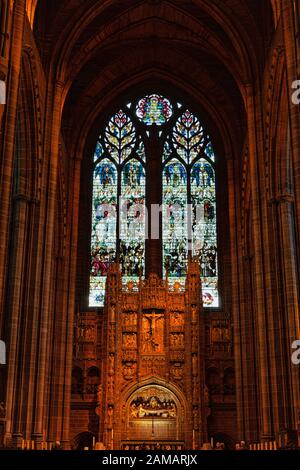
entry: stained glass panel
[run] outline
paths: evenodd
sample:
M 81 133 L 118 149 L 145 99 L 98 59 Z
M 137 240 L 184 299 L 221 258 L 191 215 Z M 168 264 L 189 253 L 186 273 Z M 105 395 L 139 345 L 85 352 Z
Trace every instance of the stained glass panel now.
M 161 96 L 156 94 L 152 94 L 145 97 L 139 101 L 137 106 L 136 113 L 137 116 L 140 120 L 142 122 L 148 126 L 154 125 L 161 126 L 170 120 L 173 114 L 173 109 L 170 101 L 165 98 Z
M 172 149 L 170 144 L 169 139 L 167 139 L 164 146 L 163 155 L 163 162 L 164 162 L 170 158 L 172 154 Z
M 122 200 L 121 219 L 120 224 L 121 228 L 120 235 L 120 259 L 123 275 L 127 278 L 137 278 L 141 275 L 143 275 L 144 265 L 145 239 L 145 170 L 143 165 L 139 161 L 132 159 L 124 167 L 122 173 L 122 185 L 121 196 Z
M 90 298 L 89 301 L 90 306 L 97 307 L 103 306 L 104 300 L 106 276 L 109 266 L 116 256 L 116 247 L 117 233 L 116 235 L 117 219 L 116 209 L 117 205 L 117 184 L 118 180 L 116 167 L 109 159 L 104 159 L 95 166 L 94 173 L 92 217 L 91 256 Z
M 122 163 L 125 159 L 129 157 L 136 142 L 136 132 L 132 122 L 130 118 L 121 110 L 115 115 L 111 118 L 105 132 L 105 144 L 110 154 L 114 160 L 118 163 Z
M 177 151 L 178 155 L 187 163 L 192 163 L 194 159 L 198 157 L 204 142 L 204 132 L 199 120 L 187 109 L 184 114 L 179 118 L 174 129 L 173 134 L 173 142 L 174 146 Z
M 165 275 L 168 274 L 170 284 L 177 282 L 184 283 L 187 270 L 187 190 L 187 173 L 185 167 L 174 159 L 165 165 L 163 176 L 163 248 L 164 270 Z
M 219 307 L 218 290 L 217 246 L 216 196 L 215 177 L 214 167 L 203 158 L 192 167 L 191 176 L 191 199 L 193 210 L 192 235 L 193 255 L 198 256 L 201 264 L 203 298 L 204 306 L 209 307 Z
M 207 147 L 206 145 L 205 153 L 209 159 L 213 162 L 215 161 L 215 156 L 213 148 L 211 142 L 208 142 Z
M 144 144 L 142 140 L 141 139 L 137 147 L 136 152 L 137 156 L 142 160 L 145 161 L 146 159 L 146 155 L 145 148 Z
M 104 151 L 103 147 L 100 141 L 98 141 L 96 145 L 96 147 L 94 156 L 94 160 L 95 164 L 103 155 L 104 153 Z

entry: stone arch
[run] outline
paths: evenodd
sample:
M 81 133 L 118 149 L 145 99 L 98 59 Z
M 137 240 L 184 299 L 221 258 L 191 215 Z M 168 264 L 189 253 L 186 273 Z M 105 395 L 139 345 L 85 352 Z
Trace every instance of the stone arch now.
M 86 393 L 89 394 L 94 395 L 97 393 L 99 385 L 100 385 L 100 371 L 98 367 L 93 366 L 88 369 L 86 377 Z
M 285 80 L 285 59 L 283 47 L 278 47 L 274 50 L 269 70 L 268 81 L 266 85 L 265 122 L 266 122 L 265 141 L 266 158 L 265 161 L 265 174 L 267 193 L 267 197 L 274 199 L 282 192 L 291 191 L 291 176 L 288 169 L 289 146 L 288 131 L 288 98 L 286 88 L 282 85 Z M 276 136 L 280 136 L 280 139 L 275 139 Z
M 72 395 L 82 395 L 84 390 L 84 381 L 83 370 L 79 367 L 74 367 L 72 371 L 72 387 L 71 392 L 72 390 Z
M 224 373 L 223 382 L 223 391 L 224 395 L 235 395 L 236 388 L 235 381 L 235 371 L 233 367 L 230 367 L 225 369 Z
M 36 9 L 38 5 L 38 0 L 29 0 L 27 3 L 27 7 L 26 5 L 28 19 L 30 23 L 31 27 L 33 27 L 35 15 Z
M 152 433 L 154 432 L 156 440 L 167 441 L 180 441 L 184 442 L 188 439 L 184 432 L 184 423 L 186 418 L 187 406 L 186 398 L 179 388 L 174 383 L 163 380 L 156 376 L 154 376 L 137 383 L 124 390 L 120 400 L 120 418 L 124 427 L 119 434 L 120 442 L 129 441 L 135 441 L 144 442 L 153 440 Z M 135 417 L 131 415 L 133 406 L 138 399 L 146 400 L 150 403 L 153 399 L 157 400 L 156 408 L 149 411 L 149 416 L 144 410 L 141 404 L 141 414 Z M 162 403 L 168 403 L 165 413 Z M 154 424 L 159 423 L 159 427 Z M 125 439 L 126 434 L 129 438 Z
M 216 367 L 211 367 L 207 369 L 206 374 L 206 384 L 208 388 L 211 395 L 216 395 L 221 393 L 221 377 L 220 370 Z
M 89 450 L 93 450 L 93 440 L 96 436 L 91 432 L 82 432 L 73 438 L 71 445 L 72 450 L 85 450 L 87 447 Z
M 26 192 L 29 197 L 37 201 L 40 197 L 42 173 L 43 169 L 42 152 L 43 131 L 42 128 L 42 99 L 38 79 L 39 74 L 36 62 L 35 52 L 30 46 L 26 46 L 23 51 L 20 88 L 20 103 L 18 113 L 22 128 L 24 148 L 22 148 L 23 157 L 21 161 L 20 170 L 21 174 L 25 182 L 21 190 Z
M 223 433 L 217 433 L 213 435 L 212 436 L 212 437 L 214 441 L 214 447 L 218 442 L 220 443 L 224 443 L 225 445 L 225 450 L 235 450 L 235 441 L 230 435 Z

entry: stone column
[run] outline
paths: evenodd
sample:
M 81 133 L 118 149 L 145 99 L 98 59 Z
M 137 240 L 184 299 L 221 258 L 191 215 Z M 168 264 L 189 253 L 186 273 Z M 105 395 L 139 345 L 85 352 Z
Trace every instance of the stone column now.
M 236 387 L 237 399 L 237 416 L 238 434 L 242 440 L 244 432 L 243 393 L 243 384 L 242 375 L 243 363 L 242 359 L 243 355 L 243 339 L 241 335 L 241 317 L 240 295 L 239 290 L 242 284 L 241 281 L 241 276 L 239 273 L 239 267 L 238 258 L 240 251 L 238 248 L 238 236 L 236 224 L 236 214 L 238 210 L 236 200 L 236 182 L 234 172 L 234 162 L 228 159 L 227 163 L 228 185 L 229 211 L 229 224 L 230 230 L 231 252 L 232 264 L 231 262 L 232 282 L 232 292 L 236 292 L 236 296 L 232 296 L 232 312 L 234 327 L 234 340 L 235 362 Z
M 50 155 L 48 179 L 48 185 L 46 215 L 43 267 L 41 299 L 38 339 L 39 346 L 37 359 L 35 399 L 35 420 L 34 424 L 33 439 L 38 443 L 43 441 L 43 418 L 45 410 L 45 399 L 46 375 L 49 358 L 47 357 L 49 336 L 49 332 L 50 322 L 54 320 L 51 317 L 53 307 L 51 265 L 52 265 L 55 233 L 55 216 L 57 196 L 59 145 L 63 83 L 57 82 L 54 88 L 53 101 L 53 105 L 49 127 L 49 136 L 51 140 L 50 147 Z
M 63 407 L 62 414 L 63 418 L 62 425 L 62 441 L 65 447 L 69 447 L 69 432 L 70 424 L 71 402 L 71 388 L 73 356 L 73 341 L 74 329 L 76 289 L 77 261 L 78 227 L 80 189 L 81 161 L 78 155 L 74 160 L 72 180 L 73 187 L 71 192 L 70 203 L 72 207 L 73 219 L 71 224 L 69 236 L 71 241 L 69 255 L 70 263 L 68 267 L 68 274 L 65 299 L 66 299 L 66 321 L 67 329 L 66 333 L 65 354 L 66 359 L 65 366 L 65 382 L 63 398 Z
M 300 383 L 299 368 L 291 363 L 292 344 L 295 340 L 300 338 L 299 297 L 299 289 L 297 273 L 296 244 L 294 221 L 294 199 L 288 193 L 279 197 L 278 206 L 278 220 L 280 228 L 280 245 L 281 261 L 280 272 L 282 276 L 283 296 L 283 311 L 281 312 L 284 334 L 282 340 L 283 359 L 288 359 L 283 363 L 286 370 L 285 392 L 287 409 L 285 410 L 286 420 L 285 427 L 296 429 L 298 417 L 298 412 L 300 409 Z
M 52 441 L 59 440 L 62 444 L 64 448 L 69 449 L 69 434 L 71 403 L 71 379 L 73 356 L 73 345 L 75 305 L 76 266 L 77 256 L 78 223 L 79 203 L 80 173 L 81 160 L 78 158 L 73 160 L 73 166 L 70 179 L 70 196 L 67 202 L 72 218 L 71 223 L 67 232 L 67 239 L 71 242 L 66 244 L 64 255 L 60 262 L 60 267 L 58 274 L 56 308 L 54 335 L 53 362 L 51 388 L 52 403 L 49 407 L 49 424 L 50 434 L 49 439 Z
M 12 29 L 12 33 L 9 68 L 7 83 L 7 100 L 4 118 L 2 155 L 3 155 L 0 174 L 1 175 L 0 188 L 0 218 L 1 222 L 0 227 L 0 337 L 2 332 L 4 317 L 5 288 L 6 284 L 6 264 L 8 252 L 10 223 L 11 205 L 11 194 L 13 178 L 16 122 L 19 88 L 24 26 L 26 11 L 26 0 L 15 0 L 13 10 Z
M 255 301 L 256 323 L 258 346 L 256 349 L 258 370 L 260 397 L 259 397 L 261 421 L 261 439 L 269 441 L 273 439 L 272 425 L 272 410 L 269 368 L 267 307 L 266 298 L 266 273 L 264 264 L 265 258 L 265 243 L 268 244 L 268 240 L 264 239 L 263 220 L 262 188 L 260 180 L 260 174 L 259 161 L 263 148 L 260 144 L 260 136 L 261 132 L 259 128 L 261 121 L 261 114 L 258 110 L 260 103 L 259 95 L 255 97 L 252 85 L 246 86 L 247 98 L 248 131 L 249 141 L 249 165 L 251 192 L 252 214 L 253 240 L 253 267 L 255 275 L 254 281 L 255 293 Z
M 25 389 L 24 376 L 29 359 L 26 354 L 26 334 L 23 330 L 27 327 L 26 310 L 23 305 L 24 291 L 24 284 L 26 277 L 26 257 L 28 246 L 28 232 L 30 200 L 26 195 L 20 193 L 15 196 L 14 203 L 13 240 L 11 244 L 10 271 L 8 286 L 9 294 L 9 299 L 6 306 L 6 310 L 8 317 L 6 326 L 8 339 L 9 351 L 8 372 L 7 376 L 6 409 L 7 424 L 6 425 L 6 441 L 9 442 L 13 436 L 15 439 L 14 443 L 17 445 L 19 437 L 23 436 L 23 430 L 21 427 L 21 418 L 22 408 L 25 398 L 23 395 Z
M 286 62 L 287 76 L 287 86 L 291 96 L 293 92 L 292 87 L 293 82 L 300 79 L 300 61 L 299 28 L 300 6 L 298 1 L 292 1 L 281 0 L 281 5 Z M 291 143 L 290 144 L 292 160 L 292 168 L 295 198 L 294 207 L 295 214 L 289 214 L 289 218 L 295 218 L 296 228 L 296 242 L 299 248 L 300 242 L 300 105 L 294 105 L 290 96 L 288 100 L 289 108 L 289 118 Z M 299 395 L 299 373 L 292 368 L 292 380 L 294 385 L 298 391 L 293 393 L 294 415 L 300 410 Z M 295 255 L 296 247 L 293 245 L 292 250 L 293 265 L 295 279 L 291 283 L 296 283 L 296 287 L 292 284 L 294 293 L 296 288 L 297 294 L 296 296 L 299 300 L 299 252 L 298 255 L 298 263 L 295 263 Z M 288 321 L 290 327 L 289 336 L 295 335 L 297 340 L 299 337 L 299 311 L 296 310 L 295 315 L 291 317 L 292 322 Z M 298 27 L 298 36 L 296 36 L 295 26 Z M 290 265 L 288 273 L 292 269 Z
M 300 244 L 300 105 L 293 104 L 292 99 L 292 95 L 293 91 L 292 86 L 293 82 L 300 79 L 300 56 L 299 37 L 296 39 L 295 32 L 295 13 L 292 0 L 291 1 L 281 0 L 282 8 L 282 15 L 286 62 L 287 74 L 287 87 L 290 91 L 290 95 L 288 100 L 289 106 L 290 127 L 291 137 L 291 148 L 293 164 L 293 169 L 295 189 L 295 204 L 297 231 L 298 244 Z

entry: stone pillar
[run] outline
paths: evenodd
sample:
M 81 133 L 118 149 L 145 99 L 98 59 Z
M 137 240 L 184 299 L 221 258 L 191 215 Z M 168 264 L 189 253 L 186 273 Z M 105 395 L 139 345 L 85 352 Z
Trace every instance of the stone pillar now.
M 290 194 L 280 195 L 276 208 L 277 212 L 278 224 L 280 229 L 279 238 L 281 259 L 281 264 L 279 268 L 281 276 L 282 294 L 282 311 L 280 312 L 282 319 L 282 356 L 283 366 L 286 370 L 285 391 L 285 402 L 286 409 L 284 412 L 285 423 L 281 423 L 281 428 L 296 429 L 298 417 L 298 411 L 300 408 L 300 385 L 299 368 L 293 365 L 291 361 L 292 344 L 295 340 L 300 338 L 299 297 L 299 287 L 297 279 L 297 265 L 295 249 L 295 244 L 296 240 L 294 226 L 294 199 Z
M 27 373 L 30 361 L 27 346 L 28 325 L 27 310 L 24 304 L 25 293 L 28 287 L 26 284 L 28 271 L 25 264 L 28 263 L 28 252 L 30 248 L 29 232 L 30 228 L 30 216 L 33 209 L 32 200 L 24 194 L 19 193 L 14 196 L 14 216 L 11 249 L 10 266 L 8 288 L 8 298 L 6 309 L 8 320 L 6 325 L 8 338 L 9 350 L 9 355 L 7 381 L 7 414 L 6 441 L 10 441 L 13 436 L 15 445 L 17 445 L 19 438 L 23 436 L 22 419 L 24 412 L 24 404 L 26 403 L 27 379 Z
M 12 33 L 9 68 L 7 83 L 7 99 L 6 108 L 3 125 L 3 133 L 2 162 L 0 174 L 1 175 L 0 188 L 0 218 L 1 222 L 0 227 L 0 338 L 3 327 L 6 277 L 6 264 L 8 252 L 11 206 L 11 193 L 13 177 L 16 121 L 20 75 L 24 26 L 26 11 L 26 0 L 15 0 L 13 10 L 12 29 Z
M 232 261 L 231 265 L 232 279 L 232 292 L 237 293 L 232 298 L 232 313 L 234 329 L 235 374 L 236 378 L 237 412 L 237 417 L 238 435 L 240 439 L 249 439 L 251 427 L 250 423 L 248 410 L 251 405 L 251 399 L 249 395 L 249 390 L 248 377 L 249 369 L 247 357 L 249 353 L 249 342 L 253 341 L 249 318 L 251 308 L 245 309 L 244 293 L 245 287 L 243 259 L 242 255 L 243 249 L 241 242 L 241 238 L 237 226 L 238 223 L 237 218 L 239 218 L 239 225 L 241 225 L 241 214 L 237 202 L 237 174 L 235 174 L 234 163 L 232 160 L 227 160 L 228 187 L 229 207 L 229 220 L 231 247 L 231 253 Z M 245 325 L 247 321 L 249 327 L 247 335 L 245 333 Z M 255 386 L 252 380 L 251 387 Z
M 61 259 L 60 268 L 58 272 L 59 279 L 57 283 L 57 296 L 54 335 L 53 364 L 54 362 L 51 389 L 51 395 L 53 398 L 52 406 L 49 406 L 49 418 L 50 440 L 53 441 L 59 440 L 65 449 L 70 448 L 69 435 L 71 404 L 71 388 L 73 353 L 74 319 L 75 315 L 75 296 L 77 249 L 78 225 L 79 201 L 80 175 L 81 160 L 78 158 L 73 160 L 72 176 L 70 179 L 70 196 L 67 203 L 73 216 L 67 233 L 67 237 L 70 243 L 66 243 L 64 257 Z
M 255 342 L 255 315 L 254 302 L 252 237 L 251 214 L 246 200 L 247 184 L 245 181 L 245 187 L 239 186 L 239 194 L 240 204 L 237 199 L 234 206 L 234 188 L 240 178 L 240 166 L 238 162 L 234 172 L 232 161 L 228 161 L 228 175 L 229 207 L 231 234 L 232 272 L 232 292 L 236 293 L 232 299 L 234 335 L 234 345 L 236 380 L 238 437 L 242 440 L 251 441 L 258 441 L 258 411 L 257 399 L 258 393 L 256 371 Z M 247 166 L 247 147 L 244 158 Z M 245 233 L 249 234 L 247 239 Z
M 295 19 L 294 2 L 292 1 L 281 0 L 282 8 L 282 15 L 285 50 L 287 73 L 287 87 L 290 91 L 290 95 L 288 100 L 289 106 L 290 127 L 291 137 L 291 148 L 293 164 L 293 170 L 295 190 L 295 208 L 296 214 L 297 236 L 298 244 L 300 244 L 300 105 L 293 104 L 291 96 L 293 92 L 292 86 L 293 82 L 300 79 L 300 57 L 299 36 L 297 40 L 295 33 Z
M 55 216 L 57 196 L 59 145 L 63 86 L 62 82 L 57 82 L 54 88 L 53 103 L 51 118 L 49 122 L 50 154 L 46 214 L 45 236 L 43 266 L 42 285 L 38 340 L 39 346 L 37 360 L 35 400 L 35 418 L 33 434 L 33 439 L 38 443 L 43 441 L 43 418 L 45 410 L 45 390 L 47 374 L 46 375 L 49 358 L 47 357 L 48 347 L 50 322 L 52 321 L 51 315 L 53 307 L 51 264 L 52 266 L 55 231 Z
M 66 289 L 66 313 L 67 337 L 65 345 L 66 368 L 65 369 L 65 382 L 63 400 L 63 407 L 62 414 L 63 418 L 62 425 L 62 441 L 67 448 L 69 444 L 70 416 L 71 408 L 71 384 L 72 376 L 71 376 L 73 360 L 73 339 L 74 331 L 76 288 L 77 262 L 78 225 L 79 211 L 80 185 L 81 165 L 81 161 L 78 157 L 74 159 L 72 185 L 72 189 L 70 199 L 70 203 L 72 206 L 73 219 L 71 223 L 69 236 L 71 241 L 69 255 L 70 263 L 68 267 L 68 277 Z
M 261 115 L 257 110 L 260 105 L 259 97 L 255 97 L 252 85 L 246 86 L 247 98 L 248 131 L 249 141 L 249 165 L 251 192 L 252 216 L 253 238 L 253 267 L 255 275 L 254 281 L 255 293 L 255 305 L 258 346 L 256 350 L 260 392 L 259 401 L 260 406 L 261 426 L 260 431 L 261 435 L 261 439 L 268 441 L 273 439 L 272 422 L 272 410 L 269 368 L 267 307 L 266 298 L 266 273 L 264 264 L 265 258 L 265 248 L 264 241 L 268 245 L 268 241 L 264 239 L 263 222 L 263 206 L 262 202 L 263 198 L 260 177 L 259 158 L 261 158 L 262 145 L 260 145 L 260 131 Z

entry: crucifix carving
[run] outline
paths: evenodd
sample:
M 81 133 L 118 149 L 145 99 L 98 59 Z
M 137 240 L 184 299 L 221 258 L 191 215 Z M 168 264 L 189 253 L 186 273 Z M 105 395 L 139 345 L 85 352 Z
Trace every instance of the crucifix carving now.
M 159 319 L 163 318 L 163 314 L 157 313 L 155 311 L 151 311 L 153 312 L 144 316 L 148 321 L 149 319 L 149 327 L 150 325 L 149 331 L 151 335 L 152 336 L 154 337 L 155 336 L 155 332 L 156 324 Z
M 160 340 L 160 343 L 162 343 L 163 338 L 159 338 L 159 335 L 157 326 L 157 322 L 165 315 L 153 311 L 150 313 L 144 315 L 144 319 L 148 322 L 148 328 L 144 326 L 143 343 L 143 352 L 148 353 L 158 352 L 160 345 L 158 341 Z

